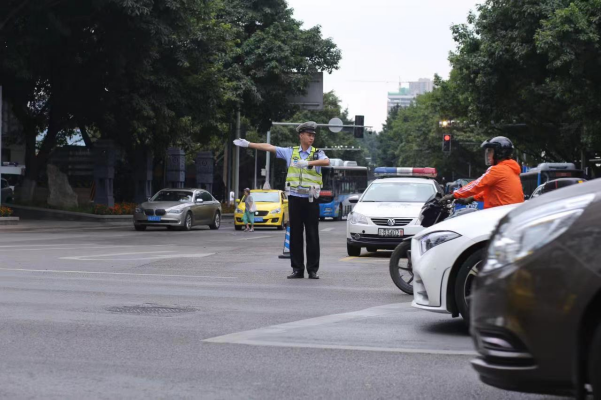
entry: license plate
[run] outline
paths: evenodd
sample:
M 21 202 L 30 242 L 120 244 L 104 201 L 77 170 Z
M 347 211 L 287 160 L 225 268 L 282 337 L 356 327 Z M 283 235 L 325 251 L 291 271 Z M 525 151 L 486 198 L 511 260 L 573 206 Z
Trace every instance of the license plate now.
M 378 235 L 381 237 L 392 237 L 396 238 L 403 237 L 404 233 L 404 229 L 384 229 L 380 228 L 378 231 Z
M 148 221 L 159 222 L 161 221 L 161 217 L 159 216 L 148 216 Z
M 263 218 L 261 217 L 255 217 L 254 220 L 254 222 L 264 222 Z

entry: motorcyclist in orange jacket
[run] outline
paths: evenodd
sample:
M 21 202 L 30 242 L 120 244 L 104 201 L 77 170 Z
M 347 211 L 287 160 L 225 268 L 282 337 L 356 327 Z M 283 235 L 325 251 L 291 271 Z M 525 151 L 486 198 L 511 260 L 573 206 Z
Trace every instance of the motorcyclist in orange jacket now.
M 506 137 L 499 136 L 491 139 L 484 142 L 481 147 L 485 149 L 485 159 L 486 165 L 490 165 L 487 171 L 477 180 L 473 181 L 454 192 L 443 197 L 443 201 L 455 199 L 458 204 L 468 204 L 474 201 L 483 201 L 485 209 L 499 206 L 524 202 L 524 196 L 520 176 L 521 169 L 517 162 L 511 159 L 514 148 L 512 142 Z

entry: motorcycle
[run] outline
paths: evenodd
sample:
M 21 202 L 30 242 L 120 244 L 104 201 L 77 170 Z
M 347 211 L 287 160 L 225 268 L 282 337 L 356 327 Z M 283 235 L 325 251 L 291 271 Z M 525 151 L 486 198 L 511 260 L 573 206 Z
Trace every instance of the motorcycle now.
M 411 295 L 413 294 L 413 288 L 412 284 L 413 278 L 413 273 L 411 263 L 411 237 L 405 239 L 396 247 L 391 256 L 389 264 L 389 270 L 391 278 L 397 287 L 402 291 Z M 441 195 L 437 194 L 424 203 L 418 217 L 421 227 L 426 228 L 444 220 L 457 217 L 469 213 L 477 211 L 475 208 L 466 208 L 456 209 L 454 200 L 441 203 Z

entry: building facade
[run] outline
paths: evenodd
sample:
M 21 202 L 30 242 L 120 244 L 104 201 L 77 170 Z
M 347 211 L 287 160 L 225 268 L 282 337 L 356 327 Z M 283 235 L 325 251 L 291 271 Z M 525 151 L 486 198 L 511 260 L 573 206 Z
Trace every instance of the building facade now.
M 427 78 L 421 78 L 414 82 L 408 82 L 410 87 L 403 87 L 399 84 L 399 92 L 388 92 L 387 109 L 389 113 L 393 108 L 398 107 L 405 108 L 410 106 L 418 95 L 424 94 L 433 90 L 433 81 Z

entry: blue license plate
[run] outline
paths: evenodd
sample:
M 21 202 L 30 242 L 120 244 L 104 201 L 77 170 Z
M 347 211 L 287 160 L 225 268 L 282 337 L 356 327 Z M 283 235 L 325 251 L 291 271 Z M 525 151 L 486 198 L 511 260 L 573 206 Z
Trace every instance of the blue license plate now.
M 254 220 L 254 222 L 264 222 L 263 218 L 259 217 L 255 217 Z
M 159 216 L 148 216 L 148 221 L 159 222 L 161 221 L 161 217 Z

